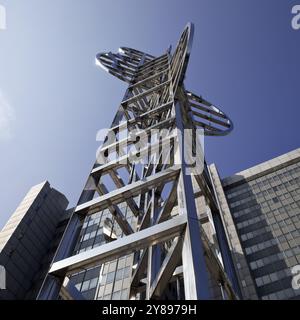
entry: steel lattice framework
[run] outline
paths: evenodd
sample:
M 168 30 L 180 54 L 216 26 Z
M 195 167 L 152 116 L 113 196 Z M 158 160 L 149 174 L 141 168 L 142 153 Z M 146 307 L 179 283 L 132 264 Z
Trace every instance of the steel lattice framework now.
M 204 99 L 186 90 L 183 82 L 190 54 L 193 35 L 193 24 L 188 24 L 182 34 L 173 54 L 169 48 L 165 54 L 157 57 L 126 47 L 120 48 L 118 53 L 101 53 L 96 56 L 96 63 L 113 75 L 129 84 L 95 164 L 90 173 L 85 187 L 74 211 L 48 274 L 39 295 L 39 299 L 56 299 L 59 294 L 66 299 L 80 297 L 68 279 L 69 274 L 133 253 L 136 264 L 131 274 L 130 297 L 135 299 L 142 292 L 145 299 L 161 298 L 167 286 L 178 275 L 183 279 L 185 299 L 211 299 L 209 280 L 212 276 L 221 287 L 224 298 L 237 299 L 238 290 L 235 286 L 234 271 L 223 222 L 218 203 L 207 166 L 204 159 L 201 167 L 190 166 L 184 156 L 187 151 L 194 152 L 199 138 L 196 134 L 200 131 L 205 135 L 219 136 L 228 134 L 232 129 L 232 122 L 222 111 Z M 85 217 L 107 207 L 112 217 L 122 232 L 122 236 L 98 247 L 72 256 L 73 250 Z M 222 258 L 217 256 L 203 227 L 203 223 L 211 223 L 216 231 L 217 241 Z M 125 202 L 136 218 L 137 224 L 132 226 L 117 205 Z M 203 198 L 212 218 L 199 213 L 195 199 L 196 195 Z M 187 129 L 192 131 L 192 143 L 187 143 L 182 137 L 182 132 Z M 164 130 L 164 135 L 158 138 L 148 137 L 153 129 Z M 121 169 L 127 171 L 129 177 L 126 182 L 119 173 Z M 109 186 L 104 183 L 104 177 L 109 177 L 114 185 Z M 147 143 L 139 144 L 142 134 L 145 138 Z M 111 157 L 112 149 L 116 157 Z M 126 148 L 130 145 L 130 153 Z

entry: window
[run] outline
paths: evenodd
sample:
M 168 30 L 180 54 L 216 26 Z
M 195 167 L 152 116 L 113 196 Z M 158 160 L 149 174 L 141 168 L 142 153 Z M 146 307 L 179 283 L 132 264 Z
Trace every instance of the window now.
M 279 201 L 277 197 L 274 197 L 273 200 L 274 203 L 278 203 Z
M 89 300 L 93 300 L 95 296 L 95 294 L 94 290 L 89 290 L 85 292 L 84 291 L 83 295 L 85 298 L 85 299 Z
M 121 296 L 121 291 L 116 291 L 118 292 L 114 292 L 112 296 L 112 300 L 119 300 Z
M 96 287 L 98 282 L 98 278 L 95 278 L 91 280 L 90 283 L 89 289 L 95 288 Z
M 271 273 L 273 274 L 270 274 L 271 281 L 273 281 L 273 282 L 278 280 L 278 277 L 276 273 Z
M 255 280 L 258 287 L 262 286 L 263 284 L 262 280 L 260 279 L 262 278 L 258 278 Z
M 117 271 L 116 276 L 116 281 L 119 280 L 121 280 L 123 276 L 123 269 L 121 269 Z
M 75 285 L 76 289 L 80 291 L 81 285 L 81 283 L 79 283 Z
M 130 267 L 126 267 L 124 270 L 124 278 L 126 278 L 130 276 L 131 268 Z
M 89 234 L 85 234 L 83 238 L 83 241 L 85 241 L 89 239 L 89 235 L 91 234 L 87 233 Z
M 119 299 L 123 300 L 127 300 L 128 298 L 128 290 L 122 290 L 121 293 L 121 298 Z
M 88 281 L 84 281 L 82 285 L 81 291 L 85 291 L 88 290 L 90 282 L 90 280 L 86 280 Z
M 113 282 L 114 278 L 114 272 L 109 272 L 107 275 L 106 283 L 110 283 Z

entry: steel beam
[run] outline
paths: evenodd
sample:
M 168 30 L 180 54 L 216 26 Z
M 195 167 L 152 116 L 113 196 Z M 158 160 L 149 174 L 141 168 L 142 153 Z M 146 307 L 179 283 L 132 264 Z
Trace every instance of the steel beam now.
M 89 201 L 83 204 L 76 207 L 75 212 L 78 214 L 90 214 L 102 210 L 106 208 L 111 204 L 117 204 L 122 202 L 126 202 L 126 197 L 134 197 L 140 194 L 142 189 L 144 193 L 149 190 L 159 183 L 165 183 L 174 179 L 178 176 L 180 169 L 179 165 L 174 165 L 174 166 L 154 175 L 142 180 L 133 183 L 122 188 L 120 188 L 110 192 L 110 193 Z
M 121 229 L 124 233 L 126 235 L 132 234 L 134 232 L 132 228 L 125 217 L 122 212 L 117 205 L 109 205 L 108 208 L 113 216 L 114 216 L 117 222 Z M 104 194 L 108 194 L 108 190 L 106 188 L 103 184 L 99 184 L 97 187 L 97 189 L 98 193 L 104 195 Z
M 78 271 L 116 259 L 136 251 L 168 240 L 182 234 L 187 221 L 186 216 L 184 215 L 180 215 L 164 222 L 127 236 L 125 236 L 117 240 L 100 246 L 56 262 L 51 267 L 49 273 L 57 276 L 68 273 L 74 273 Z
M 191 176 L 187 174 L 187 165 L 183 156 L 185 153 L 181 135 L 184 131 L 184 126 L 181 113 L 182 112 L 180 103 L 178 101 L 174 106 L 174 110 L 176 114 L 176 122 L 178 133 L 179 148 L 177 153 L 178 161 L 182 163 L 178 186 L 178 205 L 179 213 L 185 214 L 187 217 L 187 227 L 184 236 L 182 255 L 185 293 L 185 298 L 188 300 L 211 299 L 209 288 L 208 274 L 204 256 L 204 251 L 199 227 L 199 223 L 196 208 L 192 183 Z
M 173 241 L 172 245 L 167 254 L 162 264 L 160 269 L 157 274 L 150 288 L 150 298 L 154 297 L 158 298 L 162 295 L 176 268 L 181 258 L 182 244 L 183 243 L 182 238 L 176 237 Z
M 81 292 L 77 290 L 72 280 L 67 277 L 64 280 L 63 284 L 60 291 L 60 294 L 64 301 L 65 300 L 85 300 L 85 299 Z

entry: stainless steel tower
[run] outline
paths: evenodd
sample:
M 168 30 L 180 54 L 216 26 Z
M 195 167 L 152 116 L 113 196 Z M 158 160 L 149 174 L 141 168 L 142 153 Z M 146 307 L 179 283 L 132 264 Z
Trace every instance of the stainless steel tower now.
M 97 55 L 96 63 L 113 75 L 129 84 L 103 145 L 98 153 L 96 162 L 90 173 L 85 187 L 75 209 L 40 294 L 38 299 L 56 299 L 60 296 L 64 299 L 162 299 L 166 298 L 181 299 L 238 299 L 239 289 L 230 252 L 232 248 L 224 226 L 223 219 L 211 180 L 209 170 L 205 162 L 201 145 L 201 135 L 218 136 L 228 134 L 232 129 L 232 123 L 225 114 L 209 102 L 185 89 L 183 82 L 188 63 L 193 37 L 193 24 L 187 24 L 173 53 L 168 49 L 166 53 L 158 57 L 125 47 L 120 48 L 118 53 L 102 53 Z

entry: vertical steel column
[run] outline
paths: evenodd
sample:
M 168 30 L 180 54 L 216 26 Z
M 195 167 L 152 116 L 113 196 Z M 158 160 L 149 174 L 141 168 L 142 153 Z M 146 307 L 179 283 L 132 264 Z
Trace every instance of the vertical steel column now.
M 181 111 L 182 113 L 180 101 L 176 101 L 174 106 L 175 108 L 178 143 L 178 148 L 176 156 L 179 163 L 181 163 L 181 171 L 178 184 L 178 207 L 180 214 L 185 214 L 187 217 L 187 224 L 184 236 L 182 254 L 183 270 L 184 278 L 185 298 L 188 300 L 210 299 L 208 274 L 204 255 L 204 250 L 201 237 L 201 233 L 196 208 L 195 199 L 191 177 L 187 172 L 187 165 L 185 157 L 185 147 L 183 139 L 184 133 L 184 126 Z

